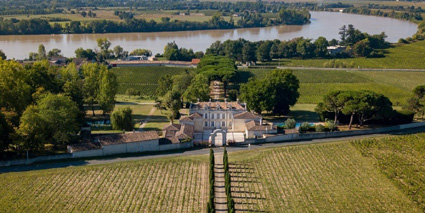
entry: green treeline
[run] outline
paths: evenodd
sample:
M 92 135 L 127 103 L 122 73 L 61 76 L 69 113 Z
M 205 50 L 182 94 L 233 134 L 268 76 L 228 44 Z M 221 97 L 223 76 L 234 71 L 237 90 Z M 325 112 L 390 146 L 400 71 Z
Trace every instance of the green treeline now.
M 261 15 L 261 13 L 245 11 L 240 20 L 236 24 L 232 19 L 229 21 L 224 20 L 220 13 L 216 13 L 209 21 L 199 22 L 195 22 L 175 20 L 171 21 L 165 17 L 160 23 L 153 20 L 138 19 L 132 18 L 126 19 L 122 22 L 103 20 L 87 22 L 79 21 L 74 21 L 67 23 L 63 26 L 57 23 L 51 25 L 46 19 L 31 19 L 27 20 L 7 19 L 0 19 L 0 35 L 11 35 L 18 34 L 22 35 L 39 34 L 52 34 L 67 33 L 71 34 L 86 33 L 113 33 L 136 32 L 150 32 L 173 31 L 201 30 L 212 29 L 228 29 L 244 27 L 261 27 L 285 24 L 305 24 L 309 22 L 310 14 L 306 11 L 302 11 L 286 9 L 282 9 L 276 19 L 272 19 Z

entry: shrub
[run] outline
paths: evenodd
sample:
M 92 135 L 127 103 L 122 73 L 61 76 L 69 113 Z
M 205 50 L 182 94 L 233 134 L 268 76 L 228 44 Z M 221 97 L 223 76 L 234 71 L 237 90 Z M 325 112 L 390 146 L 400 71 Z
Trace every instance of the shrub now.
M 324 132 L 325 131 L 325 127 L 323 125 L 319 124 L 315 126 L 315 131 L 318 132 Z
M 332 121 L 326 121 L 326 128 L 331 132 L 336 131 L 337 129 L 337 125 L 333 123 L 335 122 Z
M 111 116 L 111 120 L 112 128 L 116 130 L 125 130 L 129 131 L 133 129 L 132 111 L 131 108 L 127 107 L 124 108 L 120 109 L 119 109 L 113 112 Z
M 290 118 L 286 120 L 285 123 L 285 128 L 287 129 L 291 129 L 295 128 L 296 124 L 296 121 L 293 119 Z
M 308 122 L 304 122 L 300 125 L 299 129 L 299 133 L 300 131 L 301 133 L 309 131 L 310 127 L 310 124 Z
M 406 39 L 402 38 L 401 37 L 398 41 L 398 43 L 405 44 L 409 43 Z

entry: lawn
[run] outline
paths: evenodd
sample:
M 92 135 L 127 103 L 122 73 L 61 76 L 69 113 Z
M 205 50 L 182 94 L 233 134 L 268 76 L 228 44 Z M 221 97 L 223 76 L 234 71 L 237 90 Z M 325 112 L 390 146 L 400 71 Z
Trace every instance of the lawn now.
M 144 96 L 154 96 L 157 88 L 159 77 L 166 75 L 176 75 L 182 73 L 186 70 L 190 70 L 191 68 L 166 67 L 159 66 L 153 67 L 127 67 L 113 68 L 114 72 L 117 76 L 119 84 L 119 94 L 125 94 L 125 91 L 130 88 L 133 88 L 140 92 Z
M 322 144 L 291 146 L 234 153 L 230 153 L 232 184 L 232 195 L 235 199 L 236 209 L 266 212 L 379 212 L 424 212 L 405 193 L 393 184 L 390 180 L 375 167 L 376 161 L 361 155 L 351 143 L 342 142 Z
M 172 158 L 155 159 L 103 165 L 74 167 L 15 173 L 0 174 L 0 208 L 2 212 L 205 212 L 208 195 L 208 164 L 205 158 Z
M 384 58 L 359 58 L 337 59 L 347 64 L 354 63 L 354 68 L 370 68 L 393 69 L 425 69 L 425 63 L 422 62 L 425 60 L 425 41 L 419 41 L 414 43 L 403 45 L 396 46 L 396 47 L 387 49 L 388 53 L 386 53 Z M 299 59 L 283 59 L 279 61 L 282 66 L 313 67 L 323 67 L 325 62 L 329 61 L 329 59 L 309 59 L 305 60 Z M 277 63 L 275 61 L 273 64 Z

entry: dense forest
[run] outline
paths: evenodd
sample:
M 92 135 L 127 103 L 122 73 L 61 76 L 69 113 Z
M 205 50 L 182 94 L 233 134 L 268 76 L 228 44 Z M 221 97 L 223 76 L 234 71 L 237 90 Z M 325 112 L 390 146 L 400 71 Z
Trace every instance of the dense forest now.
M 87 22 L 75 21 L 68 22 L 63 26 L 57 23 L 51 25 L 46 19 L 31 19 L 27 20 L 7 19 L 0 19 L 0 35 L 9 35 L 18 34 L 22 35 L 37 34 L 80 33 L 111 33 L 134 32 L 149 32 L 172 31 L 197 30 L 214 29 L 228 29 L 242 27 L 260 27 L 284 24 L 304 24 L 309 22 L 310 15 L 307 11 L 303 11 L 287 9 L 280 9 L 277 19 L 271 19 L 267 17 L 263 17 L 260 13 L 245 11 L 239 21 L 235 24 L 232 18 L 228 21 L 224 20 L 220 13 L 216 13 L 209 21 L 199 22 L 195 22 L 175 20 L 171 21 L 164 17 L 160 23 L 153 20 L 149 20 L 132 18 L 128 18 L 121 22 L 103 20 Z

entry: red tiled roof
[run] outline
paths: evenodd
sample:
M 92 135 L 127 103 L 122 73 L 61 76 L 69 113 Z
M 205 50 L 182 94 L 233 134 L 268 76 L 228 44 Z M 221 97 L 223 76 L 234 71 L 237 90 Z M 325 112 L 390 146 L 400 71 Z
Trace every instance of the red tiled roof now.
M 252 120 L 248 122 L 244 125 L 246 125 L 246 129 L 250 131 L 261 131 L 274 130 L 278 127 L 274 126 L 266 125 L 260 125 L 260 122 Z
M 259 119 L 260 117 L 250 112 L 244 112 L 242 113 L 241 113 L 234 115 L 234 119 Z
M 196 112 L 192 114 L 188 117 L 193 118 L 202 118 L 203 116 L 203 115 L 197 112 Z
M 180 118 L 179 121 L 193 121 L 193 120 L 190 116 L 188 117 L 185 116 L 185 117 Z
M 185 125 L 182 125 L 180 130 L 176 133 L 176 137 L 180 139 L 191 138 L 193 138 L 194 131 L 194 127 L 193 125 L 189 125 L 183 124 Z
M 200 63 L 200 59 L 192 59 L 191 63 L 194 65 L 196 65 Z

